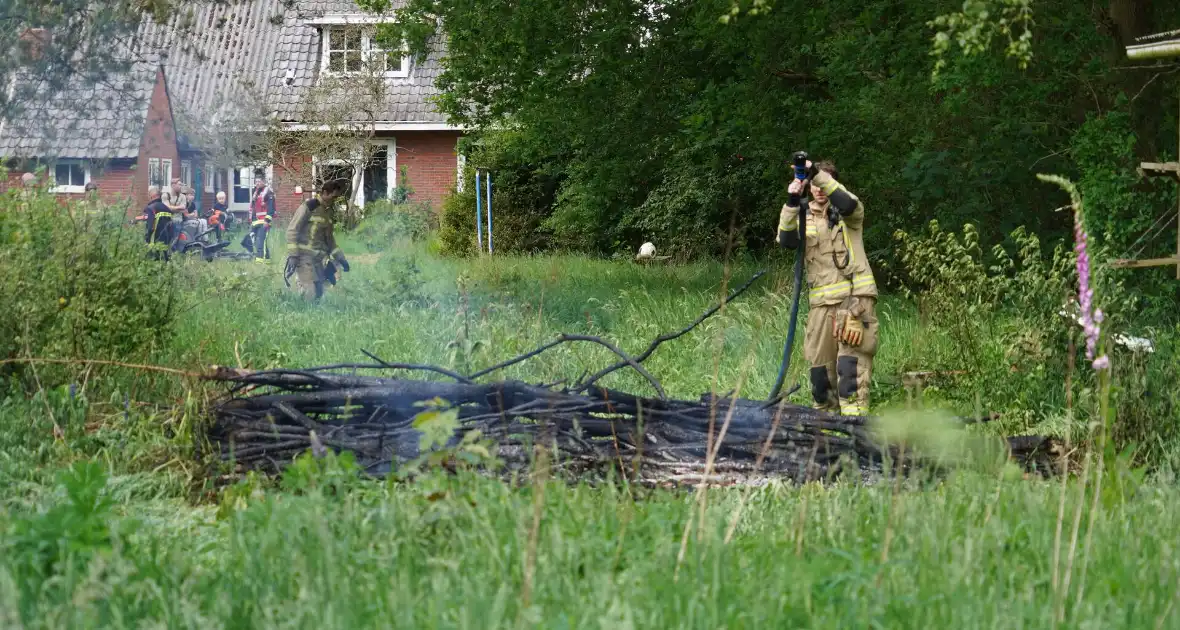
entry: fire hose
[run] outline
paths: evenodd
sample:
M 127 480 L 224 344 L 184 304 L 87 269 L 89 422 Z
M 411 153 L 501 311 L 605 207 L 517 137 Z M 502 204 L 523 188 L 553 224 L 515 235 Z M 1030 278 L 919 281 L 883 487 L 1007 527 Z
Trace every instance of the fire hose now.
M 798 222 L 798 232 L 800 236 L 795 260 L 793 294 L 787 335 L 784 344 L 782 357 L 776 381 L 767 400 L 772 403 L 777 401 L 788 371 L 797 327 L 799 306 L 803 281 L 803 267 L 805 255 L 805 244 L 807 209 L 800 207 Z M 802 150 L 793 155 L 794 175 L 796 180 L 803 181 L 807 179 L 807 168 L 808 154 Z

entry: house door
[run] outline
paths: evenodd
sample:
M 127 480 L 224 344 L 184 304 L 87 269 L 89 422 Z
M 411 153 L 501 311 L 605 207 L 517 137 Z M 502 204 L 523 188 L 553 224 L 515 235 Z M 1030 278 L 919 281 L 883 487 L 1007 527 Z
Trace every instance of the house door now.
M 390 193 L 388 166 L 388 148 L 384 144 L 375 148 L 371 157 L 364 170 L 363 182 L 364 198 L 365 204 L 381 199 L 387 199 Z
M 255 183 L 254 172 L 257 167 L 253 166 L 247 166 L 229 169 L 227 173 L 227 179 L 231 184 L 227 202 L 231 212 L 240 217 L 247 217 L 250 210 L 249 206 Z M 268 165 L 265 170 L 268 181 L 271 179 L 272 167 Z
M 231 212 L 241 217 L 248 215 L 250 198 L 254 184 L 253 169 L 248 167 L 230 169 L 229 175 L 232 186 L 228 201 Z

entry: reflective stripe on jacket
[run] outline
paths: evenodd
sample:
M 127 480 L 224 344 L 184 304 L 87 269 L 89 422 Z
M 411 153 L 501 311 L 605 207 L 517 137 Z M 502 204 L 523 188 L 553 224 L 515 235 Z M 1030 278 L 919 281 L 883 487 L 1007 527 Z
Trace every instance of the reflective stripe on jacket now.
M 878 293 L 872 269 L 868 262 L 863 243 L 864 211 L 863 203 L 826 172 L 820 171 L 815 177 L 813 183 L 829 195 L 838 190 L 851 196 L 856 202 L 855 210 L 850 214 L 842 216 L 832 207 L 831 212 L 839 219 L 833 226 L 828 218 L 829 204 L 821 206 L 812 200 L 806 222 L 806 234 L 802 235 L 805 243 L 805 261 L 811 306 L 839 305 L 847 296 L 876 297 Z M 798 215 L 801 208 L 784 205 L 780 217 L 779 232 L 799 230 Z

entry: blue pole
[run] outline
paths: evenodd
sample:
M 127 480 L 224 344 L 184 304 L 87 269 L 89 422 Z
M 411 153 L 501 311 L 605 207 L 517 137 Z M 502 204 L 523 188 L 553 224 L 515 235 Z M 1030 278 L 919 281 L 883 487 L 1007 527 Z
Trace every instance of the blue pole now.
M 487 193 L 487 197 L 488 245 L 488 251 L 490 255 L 493 251 L 492 242 L 492 178 L 489 170 L 486 177 Z
M 481 216 L 482 212 L 481 204 L 480 173 L 477 168 L 475 175 L 476 208 L 477 232 L 477 238 L 479 250 L 481 253 L 483 248 L 482 237 L 482 220 Z

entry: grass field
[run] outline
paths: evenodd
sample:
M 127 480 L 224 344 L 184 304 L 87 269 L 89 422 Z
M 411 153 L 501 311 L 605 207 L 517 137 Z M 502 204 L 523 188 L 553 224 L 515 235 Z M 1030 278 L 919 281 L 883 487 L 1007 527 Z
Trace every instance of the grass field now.
M 279 484 L 253 478 L 216 492 L 191 455 L 192 435 L 208 392 L 169 373 L 92 371 L 80 388 L 0 400 L 0 628 L 124 627 L 671 628 L 904 627 L 909 628 L 1180 627 L 1175 604 L 1180 587 L 1180 491 L 1150 482 L 1094 495 L 1080 484 L 1022 480 L 1006 471 L 964 471 L 938 483 L 713 489 L 705 493 L 522 480 L 515 486 L 472 476 L 431 475 L 411 485 L 357 480 L 343 463 L 289 474 Z M 280 262 L 184 264 L 181 314 L 174 336 L 157 344 L 150 362 L 190 370 L 212 364 L 305 366 L 362 359 L 361 347 L 390 360 L 414 360 L 473 370 L 527 350 L 563 331 L 602 334 L 630 351 L 688 322 L 723 294 L 758 268 L 709 264 L 649 268 L 570 256 L 444 261 L 407 242 L 385 251 L 346 241 L 354 268 L 320 305 L 304 305 L 282 287 Z M 764 397 L 775 377 L 788 310 L 788 267 L 780 263 L 756 288 L 689 336 L 661 348 L 647 364 L 673 396 L 693 398 L 709 390 Z M 906 407 L 899 375 L 909 369 L 954 369 L 947 340 L 922 325 L 911 304 L 886 298 L 879 309 L 884 336 L 872 394 L 882 407 Z M 539 381 L 573 378 L 610 360 L 601 349 L 564 347 L 508 371 L 504 376 Z M 966 413 L 1009 394 L 943 396 L 935 389 L 927 400 Z M 645 381 L 619 374 L 609 385 L 644 393 Z M 802 383 L 804 370 L 797 355 L 789 383 Z

